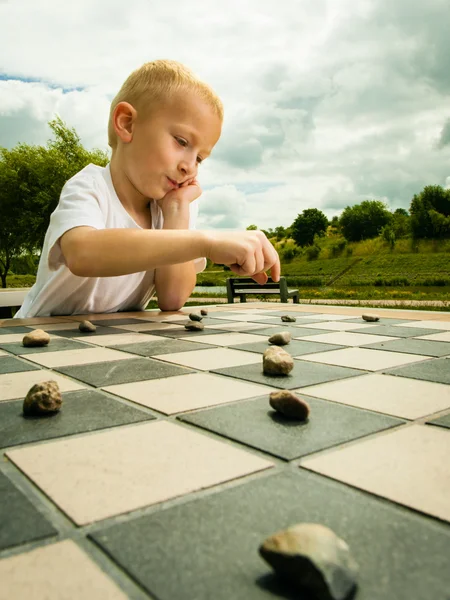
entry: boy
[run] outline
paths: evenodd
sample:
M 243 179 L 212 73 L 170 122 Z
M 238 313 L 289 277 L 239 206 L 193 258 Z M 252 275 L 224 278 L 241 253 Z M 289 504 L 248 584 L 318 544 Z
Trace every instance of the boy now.
M 223 115 L 222 103 L 208 85 L 198 80 L 190 70 L 175 61 L 158 60 L 145 64 L 130 75 L 112 102 L 108 127 L 109 144 L 112 148 L 111 161 L 105 168 L 90 164 L 69 180 L 63 188 L 58 206 L 52 214 L 44 242 L 35 285 L 30 290 L 15 318 L 140 310 L 144 310 L 153 293 L 157 294 L 159 308 L 164 311 L 179 311 L 191 294 L 196 282 L 196 274 L 206 267 L 206 256 L 216 263 L 229 265 L 235 273 L 250 276 L 263 285 L 267 280 L 266 270 L 270 269 L 274 280 L 279 281 L 280 267 L 278 255 L 263 233 L 258 231 L 195 231 L 199 197 L 202 193 L 196 178 L 199 164 L 208 157 L 220 137 Z

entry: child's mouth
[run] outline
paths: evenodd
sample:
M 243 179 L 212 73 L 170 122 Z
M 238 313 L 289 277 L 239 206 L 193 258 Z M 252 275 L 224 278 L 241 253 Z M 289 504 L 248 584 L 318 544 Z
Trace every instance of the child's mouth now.
M 168 177 L 167 178 L 171 186 L 176 189 L 177 188 L 179 187 L 178 183 Z

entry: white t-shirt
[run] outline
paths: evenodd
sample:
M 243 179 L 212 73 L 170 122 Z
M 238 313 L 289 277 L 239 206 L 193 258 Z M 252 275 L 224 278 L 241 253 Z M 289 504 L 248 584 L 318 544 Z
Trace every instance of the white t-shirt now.
M 129 310 L 144 310 L 154 292 L 154 269 L 122 276 L 106 277 L 80 277 L 73 274 L 66 265 L 60 246 L 60 238 L 66 231 L 79 226 L 89 226 L 97 229 L 126 228 L 142 229 L 125 210 L 114 189 L 109 164 L 105 167 L 89 164 L 66 183 L 63 187 L 58 205 L 51 216 L 49 227 L 46 234 L 35 283 L 28 293 L 20 310 L 15 314 L 16 318 L 43 316 L 115 312 Z M 162 229 L 163 225 L 162 211 L 156 201 L 150 201 L 152 229 Z M 190 216 L 189 229 L 194 229 L 198 211 L 198 199 L 190 203 Z M 203 271 L 206 265 L 206 258 L 199 258 L 194 260 L 197 273 Z

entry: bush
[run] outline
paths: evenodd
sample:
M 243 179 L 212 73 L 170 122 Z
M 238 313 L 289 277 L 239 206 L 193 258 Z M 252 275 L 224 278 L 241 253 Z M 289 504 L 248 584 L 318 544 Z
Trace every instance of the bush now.
M 390 279 L 378 278 L 374 280 L 374 285 L 378 287 L 381 286 L 393 287 L 408 286 L 412 285 L 409 279 L 404 277 L 394 277 Z
M 330 257 L 335 258 L 339 256 L 340 256 L 347 246 L 347 240 L 344 239 L 340 239 L 331 244 L 329 248 Z
M 319 257 L 321 250 L 320 246 L 315 245 L 308 247 L 306 250 L 306 256 L 308 261 L 315 260 Z

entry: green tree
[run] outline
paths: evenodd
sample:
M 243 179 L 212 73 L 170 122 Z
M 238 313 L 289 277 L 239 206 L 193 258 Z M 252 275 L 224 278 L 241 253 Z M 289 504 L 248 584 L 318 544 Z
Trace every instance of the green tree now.
M 399 208 L 394 211 L 390 225 L 395 235 L 396 239 L 408 236 L 411 232 L 411 218 L 406 210 L 402 208 Z
M 450 237 L 449 231 L 446 225 L 445 219 L 450 216 L 450 190 L 446 190 L 440 186 L 426 186 L 419 194 L 414 196 L 411 202 L 410 210 L 411 216 L 411 228 L 414 238 L 435 238 Z
M 277 226 L 276 228 L 275 226 L 274 232 L 277 241 L 281 241 L 281 240 L 286 238 L 287 237 L 286 230 L 283 226 Z
M 41 249 L 50 218 L 58 203 L 61 190 L 66 181 L 91 162 L 105 167 L 109 160 L 106 152 L 96 149 L 89 152 L 83 147 L 75 130 L 68 128 L 60 118 L 56 117 L 49 125 L 55 137 L 48 142 L 47 146 L 31 145 L 20 143 L 12 149 L 0 148 L 0 212 L 2 216 L 0 223 L 0 277 L 3 287 L 6 287 L 6 276 L 11 267 L 11 261 L 25 252 L 33 253 Z
M 384 203 L 380 201 L 372 200 L 367 200 L 359 204 L 352 206 L 347 206 L 344 210 L 339 221 L 342 233 L 348 241 L 357 241 L 377 237 L 384 226 L 390 223 L 392 216 Z
M 258 227 L 256 225 L 252 224 L 250 225 L 245 229 L 248 230 L 258 230 Z
M 298 215 L 291 227 L 292 229 L 292 237 L 298 246 L 308 246 L 313 245 L 315 235 L 321 236 L 325 235 L 326 230 L 328 226 L 328 220 L 323 212 L 315 208 L 311 209 L 305 209 L 302 213 Z

